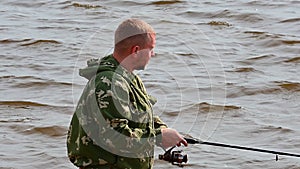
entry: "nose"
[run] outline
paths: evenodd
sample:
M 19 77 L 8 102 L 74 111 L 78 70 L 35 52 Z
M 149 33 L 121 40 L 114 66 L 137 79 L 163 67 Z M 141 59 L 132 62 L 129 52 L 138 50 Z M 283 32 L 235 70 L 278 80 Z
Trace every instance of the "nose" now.
M 151 53 L 151 57 L 154 57 L 155 55 L 155 53 L 152 49 Z

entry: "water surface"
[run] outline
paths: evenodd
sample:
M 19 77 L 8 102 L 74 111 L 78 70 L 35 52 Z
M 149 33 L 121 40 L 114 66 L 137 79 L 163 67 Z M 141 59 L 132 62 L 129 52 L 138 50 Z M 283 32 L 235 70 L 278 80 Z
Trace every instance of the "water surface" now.
M 160 100 L 153 109 L 169 126 L 191 136 L 205 140 L 290 152 L 300 154 L 300 92 L 300 22 L 299 1 L 278 1 L 274 0 L 262 1 L 198 1 L 194 0 L 180 1 L 126 1 L 106 0 L 102 1 L 30 0 L 24 1 L 8 0 L 0 2 L 0 47 L 1 53 L 0 80 L 1 84 L 0 93 L 0 146 L 0 169 L 7 169 L 62 168 L 75 168 L 66 158 L 66 133 L 72 114 L 86 81 L 78 75 L 78 69 L 86 66 L 86 60 L 93 58 L 101 58 L 112 51 L 113 43 L 113 32 L 119 23 L 126 18 L 135 17 L 143 19 L 151 24 L 157 32 L 156 57 L 153 58 L 145 71 L 137 72 L 142 78 L 149 92 Z M 188 154 L 189 162 L 185 168 L 221 168 L 231 168 L 300 169 L 300 162 L 298 158 L 280 156 L 276 163 L 274 155 L 200 145 L 192 145 L 187 148 L 179 148 Z M 157 155 L 154 168 L 178 168 L 163 161 L 159 161 Z M 156 155 L 163 152 L 160 148 L 156 148 Z

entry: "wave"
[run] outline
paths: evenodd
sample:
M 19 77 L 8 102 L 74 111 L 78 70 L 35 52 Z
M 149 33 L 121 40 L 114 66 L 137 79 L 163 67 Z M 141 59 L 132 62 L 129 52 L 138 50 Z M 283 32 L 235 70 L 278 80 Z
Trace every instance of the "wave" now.
M 85 4 L 79 3 L 75 2 L 77 3 L 73 3 L 67 7 L 71 7 L 69 6 L 73 7 L 82 8 L 88 9 L 99 8 L 105 8 L 104 6 L 98 5 Z M 178 0 L 170 0 L 168 1 L 156 1 L 148 3 L 148 5 L 168 5 L 175 4 L 184 3 L 184 1 Z M 145 5 L 145 3 L 133 1 L 121 1 L 122 4 L 128 6 Z M 119 1 L 118 3 L 120 3 Z
M 278 127 L 270 125 L 268 126 L 263 126 L 258 129 L 253 130 L 251 133 L 260 133 L 273 132 L 288 133 L 293 132 L 293 130 L 291 129 L 280 127 Z
M 25 118 L 12 119 L 4 120 L 0 120 L 1 123 L 5 123 L 18 122 L 26 122 L 34 120 L 32 118 L 24 117 Z
M 31 106 L 32 107 L 40 107 L 51 106 L 49 105 L 36 102 L 28 101 L 0 101 L 0 105 L 13 106 L 18 106 L 16 107 L 22 106 L 27 107 Z
M 43 7 L 41 6 L 48 4 L 45 2 L 41 2 L 37 1 L 33 3 L 29 1 L 9 1 L 8 5 L 9 4 L 15 7 L 25 7 L 32 8 L 36 8 Z
M 239 86 L 241 87 L 235 87 L 233 91 L 230 91 L 228 90 L 227 98 L 234 98 L 242 96 L 248 96 L 262 94 L 272 94 L 277 93 L 281 91 L 279 88 L 270 88 L 268 87 L 260 89 L 247 88 L 243 86 Z
M 31 101 L 23 101 L 14 100 L 10 101 L 0 101 L 0 106 L 6 106 L 18 108 L 22 108 L 27 109 L 31 107 L 41 107 L 56 108 L 60 108 L 58 109 L 62 108 L 66 109 L 73 108 L 73 105 L 55 105 L 42 103 Z
M 196 54 L 192 53 L 183 53 L 175 52 L 175 54 L 182 56 L 196 56 Z
M 257 71 L 257 70 L 251 67 L 244 67 L 242 68 L 235 68 L 237 69 L 230 71 L 226 71 L 229 72 L 239 72 L 237 73 L 246 72 L 253 72 Z
M 241 107 L 232 105 L 222 105 L 210 104 L 206 102 L 202 102 L 196 105 L 199 106 L 199 110 L 205 112 L 209 112 L 224 111 L 228 111 L 241 109 Z
M 265 20 L 258 14 L 254 13 L 241 13 L 234 11 L 225 9 L 225 10 L 218 11 L 214 12 L 204 12 L 192 10 L 188 10 L 184 12 L 180 13 L 180 15 L 185 15 L 189 17 L 196 18 L 200 18 L 198 17 L 205 18 L 209 18 L 211 19 L 216 18 L 220 19 L 221 18 L 230 19 L 230 20 L 234 19 L 239 20 L 245 22 L 257 22 Z
M 184 15 L 188 17 L 189 18 L 212 18 L 209 16 L 211 16 L 210 14 L 205 12 L 195 11 L 188 10 L 186 11 L 178 14 L 180 15 Z
M 252 13 L 240 13 L 235 11 L 227 10 L 228 9 L 224 10 L 214 13 L 210 13 L 211 16 L 209 17 L 216 18 L 235 18 L 233 19 L 249 22 L 256 22 L 263 21 L 263 18 L 258 15 L 260 14 Z
M 295 82 L 281 81 L 275 81 L 273 85 L 268 86 L 260 88 L 248 88 L 243 86 L 233 87 L 235 88 L 231 91 L 232 90 L 228 89 L 227 96 L 229 98 L 234 98 L 242 96 L 247 96 L 263 94 L 275 94 L 285 92 L 287 91 L 298 92 L 300 91 L 300 83 Z
M 71 107 L 73 110 L 74 106 L 73 103 L 68 104 L 59 104 L 53 103 L 51 104 L 38 102 L 34 101 L 26 100 L 0 100 L 0 106 L 3 106 L 15 108 L 30 109 L 32 107 L 37 107 L 49 109 L 49 108 L 54 109 L 65 110 L 62 112 L 66 112 L 69 113 Z M 69 102 L 68 100 L 67 102 Z
M 99 5 L 84 4 L 78 3 L 72 3 L 71 7 L 72 6 L 75 7 L 88 9 L 97 8 L 103 8 L 103 6 Z
M 31 106 L 38 107 L 51 106 L 46 104 L 34 102 L 28 101 L 0 101 L 0 105 L 13 106 Z
M 20 88 L 26 88 L 41 87 L 57 86 L 73 86 L 73 84 L 68 82 L 62 82 L 50 81 L 46 81 L 40 82 L 42 81 L 37 81 L 35 82 L 27 82 L 14 84 L 13 87 Z
M 176 111 L 168 111 L 163 113 L 169 116 L 177 116 L 181 113 L 183 112 L 186 113 L 203 113 L 220 112 L 229 111 L 238 110 L 242 108 L 242 107 L 231 105 L 225 105 L 211 104 L 206 102 L 203 102 L 199 103 L 191 104 L 184 106 L 186 108 L 184 108 L 179 111 L 175 110 Z
M 270 38 L 273 39 L 277 39 L 282 37 L 285 35 L 279 34 L 273 34 L 268 32 L 256 31 L 244 31 L 245 34 L 251 34 L 253 38 L 257 38 L 261 40 L 264 39 Z
M 120 6 L 124 6 L 122 7 L 126 6 L 130 7 L 139 6 L 143 6 L 147 3 L 138 1 L 127 0 L 123 0 L 121 1 L 110 1 L 109 3 L 110 5 L 114 5 L 119 7 Z
M 7 39 L 2 39 L 4 40 L 0 40 L 0 44 L 6 44 L 15 43 L 26 42 L 31 40 L 33 39 L 23 39 L 19 40 Z
M 15 87 L 21 88 L 32 87 L 39 87 L 56 86 L 72 86 L 75 84 L 68 82 L 58 82 L 54 80 L 51 80 L 37 77 L 31 76 L 20 76 L 9 75 L 5 76 L 0 76 L 0 79 L 9 80 L 19 80 L 23 81 L 25 80 L 29 82 L 25 82 L 17 83 L 17 82 L 12 85 Z M 36 81 L 33 81 L 34 80 Z
M 244 65 L 252 65 L 256 62 L 266 64 L 266 63 L 270 63 L 270 61 L 268 61 L 276 58 L 276 55 L 272 54 L 264 54 L 266 55 L 255 56 L 248 58 L 245 60 L 236 61 Z
M 250 37 L 255 38 L 256 38 L 262 41 L 262 45 L 266 46 L 267 47 L 273 47 L 283 45 L 291 45 L 300 44 L 300 40 L 290 40 L 284 39 L 285 35 L 279 34 L 272 34 L 267 32 L 255 31 L 246 31 L 243 33 L 247 34 L 251 34 L 252 36 Z
M 277 55 L 270 54 L 266 54 L 266 55 L 257 56 L 247 59 L 248 61 L 261 60 L 272 58 L 273 58 Z
M 25 134 L 39 134 L 46 135 L 51 137 L 55 137 L 64 136 L 67 134 L 67 128 L 62 126 L 48 126 L 44 127 L 35 127 L 28 129 L 22 132 Z
M 245 31 L 244 33 L 248 34 L 259 35 L 266 34 L 266 32 L 256 31 Z
M 290 18 L 292 19 L 288 19 L 281 21 L 279 22 L 281 23 L 294 22 L 299 22 L 300 20 L 300 18 Z
M 229 26 L 227 27 L 232 26 L 232 25 L 227 22 L 221 21 L 211 21 L 207 24 L 213 26 Z
M 294 63 L 299 63 L 300 61 L 300 57 L 296 57 L 289 59 L 284 61 L 284 62 L 291 63 L 291 62 Z
M 289 45 L 300 44 L 300 40 L 281 40 L 282 43 L 285 44 Z
M 296 92 L 300 91 L 300 83 L 293 82 L 283 81 L 276 81 L 273 83 L 275 83 L 280 87 L 283 89 L 290 91 L 292 91 Z
M 182 3 L 184 2 L 180 0 L 169 0 L 167 1 L 155 1 L 150 3 L 150 5 L 168 5 Z
M 29 79 L 42 80 L 48 80 L 46 79 L 45 79 L 33 76 L 20 76 L 8 75 L 6 76 L 1 76 L 0 79 L 21 79 L 21 80 L 25 79 Z
M 212 104 L 205 102 L 200 102 L 202 103 L 198 103 L 191 105 L 190 105 L 185 109 L 182 111 L 187 112 L 190 110 L 194 110 L 194 109 L 201 112 L 205 113 L 212 112 L 216 112 L 229 111 L 241 109 L 241 107 L 232 105 L 224 105 Z M 175 114 L 179 112 L 177 112 L 172 112 L 169 114 Z
M 27 43 L 22 44 L 19 46 L 26 46 L 37 45 L 45 43 L 60 44 L 61 44 L 61 42 L 54 40 L 35 40 L 35 41 Z

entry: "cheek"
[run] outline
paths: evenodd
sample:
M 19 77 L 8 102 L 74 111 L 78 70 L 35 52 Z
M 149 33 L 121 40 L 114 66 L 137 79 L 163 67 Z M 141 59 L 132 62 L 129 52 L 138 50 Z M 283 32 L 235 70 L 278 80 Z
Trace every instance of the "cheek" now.
M 151 50 L 141 50 L 139 53 L 139 62 L 141 62 L 143 64 L 147 63 L 150 59 L 152 55 L 152 54 Z
M 146 57 L 148 61 L 151 57 L 152 55 L 152 52 L 147 52 L 147 56 Z
M 153 53 L 147 50 L 144 50 L 140 52 L 140 57 L 144 58 L 141 60 L 145 60 L 151 57 L 152 54 Z

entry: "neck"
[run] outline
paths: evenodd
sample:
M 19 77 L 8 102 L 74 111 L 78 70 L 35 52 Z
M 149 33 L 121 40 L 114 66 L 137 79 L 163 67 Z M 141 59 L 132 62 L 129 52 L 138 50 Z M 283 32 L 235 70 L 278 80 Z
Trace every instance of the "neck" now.
M 133 63 L 130 58 L 130 56 L 125 57 L 123 57 L 127 55 L 125 54 L 126 55 L 122 54 L 119 53 L 115 51 L 113 53 L 113 57 L 118 61 L 120 65 L 124 67 L 128 72 L 132 73 L 134 71 L 134 67 Z

